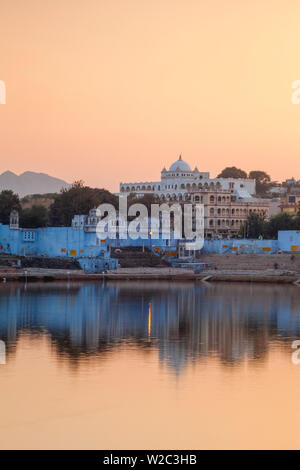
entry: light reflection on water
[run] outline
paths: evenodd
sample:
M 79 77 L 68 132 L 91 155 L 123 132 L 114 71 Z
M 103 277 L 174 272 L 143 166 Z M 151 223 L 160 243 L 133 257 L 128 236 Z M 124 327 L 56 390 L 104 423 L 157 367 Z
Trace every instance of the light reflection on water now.
M 213 284 L 208 286 L 194 283 L 142 282 L 66 284 L 60 283 L 17 285 L 0 285 L 0 339 L 6 342 L 6 365 L 0 367 L 0 379 L 4 386 L 0 389 L 2 420 L 0 427 L 0 446 L 12 448 L 125 448 L 244 447 L 289 447 L 293 441 L 292 432 L 294 420 L 300 417 L 295 391 L 299 386 L 299 369 L 291 363 L 291 341 L 300 338 L 300 289 L 294 286 L 237 284 Z M 282 417 L 280 426 L 288 425 L 291 438 L 284 429 L 273 436 L 272 426 L 273 414 L 278 423 L 278 409 L 268 409 L 276 397 L 284 402 L 289 401 L 289 411 Z M 54 431 L 52 419 L 61 421 L 66 406 L 68 419 L 60 423 L 60 432 Z M 143 422 L 136 428 L 141 410 L 148 415 L 148 422 Z M 251 397 L 252 403 L 247 413 L 241 403 Z M 126 419 L 127 433 L 118 421 L 118 415 Z M 252 426 L 265 431 L 263 440 L 258 431 L 250 433 Z M 201 434 L 193 421 L 193 417 L 201 420 Z M 177 431 L 171 423 L 176 415 Z M 80 429 L 88 423 L 87 433 Z M 262 423 L 263 410 L 267 415 Z M 34 425 L 29 418 L 35 415 Z M 203 403 L 204 396 L 210 403 Z

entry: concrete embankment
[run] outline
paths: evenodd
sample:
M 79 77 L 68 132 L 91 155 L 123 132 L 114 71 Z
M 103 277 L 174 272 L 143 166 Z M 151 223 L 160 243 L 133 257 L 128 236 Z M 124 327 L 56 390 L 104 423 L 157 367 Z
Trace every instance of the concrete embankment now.
M 5 264 L 3 258 L 0 270 L 0 282 L 17 281 L 26 282 L 42 281 L 46 282 L 55 281 L 100 281 L 107 280 L 111 281 L 144 280 L 194 281 L 211 282 L 250 282 L 273 283 L 295 283 L 300 285 L 300 252 L 294 255 L 285 253 L 280 254 L 254 254 L 250 255 L 244 254 L 240 255 L 226 254 L 221 255 L 213 254 L 201 256 L 201 262 L 209 265 L 207 269 L 194 272 L 190 269 L 185 269 L 157 266 L 144 266 L 124 267 L 102 274 L 87 274 L 77 268 L 75 263 L 70 263 L 71 270 L 68 265 L 58 264 L 56 260 L 34 260 L 33 266 L 19 268 L 11 266 L 12 258 L 7 259 Z
M 149 281 L 153 280 L 184 281 L 213 282 L 255 282 L 266 283 L 295 284 L 300 285 L 300 274 L 296 272 L 273 270 L 269 269 L 264 271 L 241 271 L 209 270 L 198 273 L 194 273 L 193 271 L 173 268 L 122 268 L 102 274 L 86 274 L 80 270 L 74 270 L 70 271 L 64 270 L 28 268 L 27 270 L 0 269 L 0 281 L 5 282 L 14 281 L 29 282 L 73 281 L 125 281 L 136 280 Z

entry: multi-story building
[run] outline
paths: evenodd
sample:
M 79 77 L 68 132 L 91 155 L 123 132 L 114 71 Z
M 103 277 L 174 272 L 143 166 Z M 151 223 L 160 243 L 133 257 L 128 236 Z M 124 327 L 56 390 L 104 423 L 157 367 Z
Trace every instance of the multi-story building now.
M 120 194 L 134 194 L 138 197 L 147 194 L 153 194 L 157 196 L 161 202 L 176 202 L 183 203 L 190 202 L 194 204 L 199 203 L 204 204 L 204 221 L 205 235 L 209 237 L 216 236 L 232 236 L 236 235 L 244 224 L 247 218 L 252 212 L 269 217 L 270 199 L 260 199 L 255 197 L 255 180 L 250 179 L 232 178 L 210 178 L 209 172 L 201 172 L 196 168 L 192 171 L 189 165 L 180 158 L 170 166 L 169 170 L 163 169 L 161 173 L 161 181 L 157 182 L 120 183 Z
M 246 228 L 245 222 L 251 213 L 257 214 L 269 218 L 269 203 L 267 200 L 252 198 L 241 200 L 229 190 L 216 190 L 205 189 L 191 193 L 191 202 L 194 204 L 204 204 L 204 228 L 206 237 L 221 236 L 219 237 L 237 235 L 243 225 Z
M 293 216 L 298 214 L 300 211 L 300 186 L 299 188 L 295 187 L 293 187 L 288 193 L 281 198 L 280 208 L 282 213 L 288 213 Z

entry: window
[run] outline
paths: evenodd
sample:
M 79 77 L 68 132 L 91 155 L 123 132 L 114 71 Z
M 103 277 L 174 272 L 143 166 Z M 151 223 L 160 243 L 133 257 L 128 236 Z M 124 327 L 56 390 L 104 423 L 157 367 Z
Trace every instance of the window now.
M 31 242 L 35 241 L 35 232 L 33 231 L 29 231 L 25 230 L 23 233 L 23 240 L 26 241 Z

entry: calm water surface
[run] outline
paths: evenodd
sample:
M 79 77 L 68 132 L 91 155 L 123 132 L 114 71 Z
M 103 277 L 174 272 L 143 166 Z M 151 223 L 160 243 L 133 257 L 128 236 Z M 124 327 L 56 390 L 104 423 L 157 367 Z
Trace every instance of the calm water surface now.
M 236 284 L 220 284 L 208 285 L 189 283 L 147 282 L 123 282 L 102 284 L 0 284 L 0 339 L 6 343 L 6 364 L 0 365 L 0 448 L 102 448 L 107 449 L 130 448 L 300 448 L 299 426 L 300 418 L 300 366 L 292 362 L 292 341 L 300 338 L 300 288 L 294 286 Z

